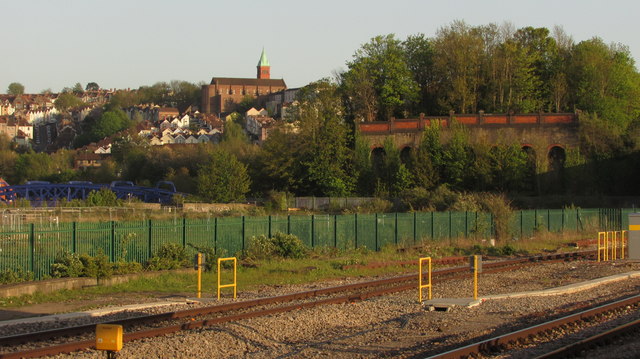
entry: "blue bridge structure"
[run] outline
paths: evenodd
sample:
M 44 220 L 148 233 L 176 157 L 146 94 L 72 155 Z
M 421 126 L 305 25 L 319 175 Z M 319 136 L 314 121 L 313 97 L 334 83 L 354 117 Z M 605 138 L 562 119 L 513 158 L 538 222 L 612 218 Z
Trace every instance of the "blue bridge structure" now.
M 108 184 L 96 184 L 86 181 L 72 181 L 64 183 L 52 183 L 44 181 L 30 181 L 23 185 L 7 185 L 0 187 L 0 203 L 10 203 L 18 199 L 23 199 L 28 200 L 34 205 L 40 205 L 43 203 L 56 203 L 63 200 L 69 201 L 75 199 L 85 200 L 91 192 L 100 190 L 106 188 L 114 192 L 117 198 L 124 200 L 135 198 L 147 203 L 155 203 L 168 204 L 172 203 L 173 197 L 182 193 L 177 192 L 174 184 L 169 181 L 161 181 L 157 183 L 155 187 L 149 187 L 137 186 L 129 181 L 115 181 Z

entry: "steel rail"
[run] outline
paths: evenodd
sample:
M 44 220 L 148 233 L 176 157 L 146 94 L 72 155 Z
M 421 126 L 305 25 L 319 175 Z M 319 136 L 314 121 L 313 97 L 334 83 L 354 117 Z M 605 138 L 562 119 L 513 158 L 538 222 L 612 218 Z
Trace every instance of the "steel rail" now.
M 624 307 L 640 303 L 640 294 L 611 303 L 603 305 L 587 310 L 533 326 L 485 340 L 429 357 L 427 359 L 457 359 L 470 357 L 473 355 L 495 351 L 510 344 L 554 329 L 568 324 L 586 320 L 598 315 Z
M 542 359 L 565 358 L 577 355 L 582 351 L 586 351 L 597 345 L 608 342 L 614 339 L 628 334 L 634 332 L 640 331 L 640 319 L 638 319 L 616 327 L 569 345 L 563 347 L 543 355 L 536 357 L 536 359 Z

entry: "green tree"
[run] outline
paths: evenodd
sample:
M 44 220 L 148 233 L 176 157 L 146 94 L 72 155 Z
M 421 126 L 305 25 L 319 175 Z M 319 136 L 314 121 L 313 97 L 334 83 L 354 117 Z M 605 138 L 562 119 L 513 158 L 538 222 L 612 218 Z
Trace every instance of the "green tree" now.
M 98 91 L 100 88 L 100 86 L 95 82 L 88 82 L 85 88 L 86 91 Z
M 438 84 L 436 81 L 436 75 L 434 69 L 435 51 L 432 40 L 428 38 L 423 34 L 409 35 L 406 40 L 401 43 L 405 54 L 407 65 L 413 75 L 413 77 L 420 89 L 420 99 L 414 110 L 415 113 L 424 112 L 436 112 L 437 104 L 436 100 L 437 98 Z
M 84 93 L 84 91 L 83 87 L 81 83 L 77 83 L 73 86 L 72 91 L 73 93 L 79 95 Z
M 81 107 L 86 105 L 82 100 L 72 93 L 61 93 L 55 101 L 55 106 L 58 111 L 63 112 L 76 108 Z
M 219 150 L 213 151 L 208 162 L 202 166 L 198 172 L 197 181 L 198 194 L 203 198 L 212 202 L 222 202 L 224 203 L 243 200 L 248 192 L 250 187 L 250 179 L 247 173 L 247 169 L 245 165 L 238 161 L 234 155 L 224 150 Z
M 338 92 L 337 85 L 324 78 L 301 89 L 297 99 L 298 103 L 290 112 L 291 118 L 294 122 L 299 124 L 299 161 L 305 169 L 305 177 L 300 189 L 307 194 L 331 196 L 346 196 L 353 191 L 355 178 L 350 175 L 351 152 L 348 147 L 349 133 L 343 117 L 344 111 Z
M 25 88 L 22 84 L 17 82 L 14 82 L 9 84 L 7 90 L 7 94 L 12 95 L 20 95 L 24 94 Z
M 353 61 L 347 63 L 349 70 L 344 75 L 345 90 L 348 98 L 364 95 L 363 90 L 371 91 L 370 85 L 375 93 L 375 102 L 377 107 L 376 114 L 379 120 L 387 120 L 392 116 L 404 118 L 408 116 L 408 111 L 419 98 L 419 88 L 408 66 L 401 41 L 395 38 L 393 34 L 383 36 L 376 36 L 368 43 L 363 45 L 355 52 Z M 360 111 L 370 116 L 371 112 L 367 107 L 372 105 L 373 101 L 363 101 L 363 107 Z M 368 91 L 365 96 L 369 97 Z
M 481 82 L 481 63 L 484 51 L 483 40 L 479 32 L 462 21 L 454 21 L 450 26 L 439 29 L 433 43 L 435 55 L 434 60 L 434 66 L 437 76 L 437 80 L 441 85 L 442 94 L 439 100 L 441 106 L 445 109 L 451 109 L 460 113 L 477 112 L 478 95 Z
M 569 66 L 569 76 L 570 92 L 574 94 L 573 103 L 580 109 L 591 113 L 595 113 L 601 118 L 616 124 L 619 128 L 626 128 L 631 121 L 640 116 L 640 76 L 636 70 L 634 61 L 627 47 L 617 44 L 607 45 L 598 37 L 578 43 L 573 49 Z

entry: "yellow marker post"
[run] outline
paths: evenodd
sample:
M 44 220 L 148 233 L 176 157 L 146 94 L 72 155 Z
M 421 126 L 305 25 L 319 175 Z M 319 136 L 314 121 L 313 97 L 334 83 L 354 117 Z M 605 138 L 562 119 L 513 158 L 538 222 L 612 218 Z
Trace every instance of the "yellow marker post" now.
M 625 257 L 625 240 L 627 240 L 628 232 L 629 231 L 624 230 L 622 231 L 621 232 L 621 252 L 620 259 L 624 259 Z
M 619 231 L 614 231 L 610 233 L 612 233 L 611 250 L 611 258 L 614 262 L 617 258 L 617 245 L 618 235 Z
M 474 262 L 474 290 L 473 299 L 476 300 L 477 300 L 478 296 L 478 256 L 476 255 L 473 256 Z
M 221 288 L 233 287 L 234 291 L 234 295 L 233 298 L 236 299 L 237 293 L 237 261 L 235 257 L 231 257 L 227 258 L 218 258 L 218 280 L 217 293 L 218 301 L 220 298 L 220 292 Z M 224 261 L 233 261 L 233 283 L 229 284 L 224 284 L 226 285 L 221 284 L 221 263 Z
M 428 288 L 428 299 L 431 300 L 432 298 L 432 287 L 431 280 L 432 266 L 431 257 L 419 258 L 419 302 L 422 303 L 422 288 Z M 423 261 L 428 261 L 428 283 L 423 285 Z
M 201 289 L 202 269 L 202 253 L 197 253 L 196 261 L 197 277 L 197 298 L 201 298 Z

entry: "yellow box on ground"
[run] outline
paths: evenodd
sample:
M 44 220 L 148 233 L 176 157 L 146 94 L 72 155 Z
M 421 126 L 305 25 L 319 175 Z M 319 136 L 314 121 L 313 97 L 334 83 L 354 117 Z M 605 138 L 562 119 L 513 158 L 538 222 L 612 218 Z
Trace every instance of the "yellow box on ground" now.
M 118 351 L 122 349 L 123 345 L 123 329 L 121 325 L 107 324 L 98 324 L 96 327 L 96 349 L 99 350 Z

